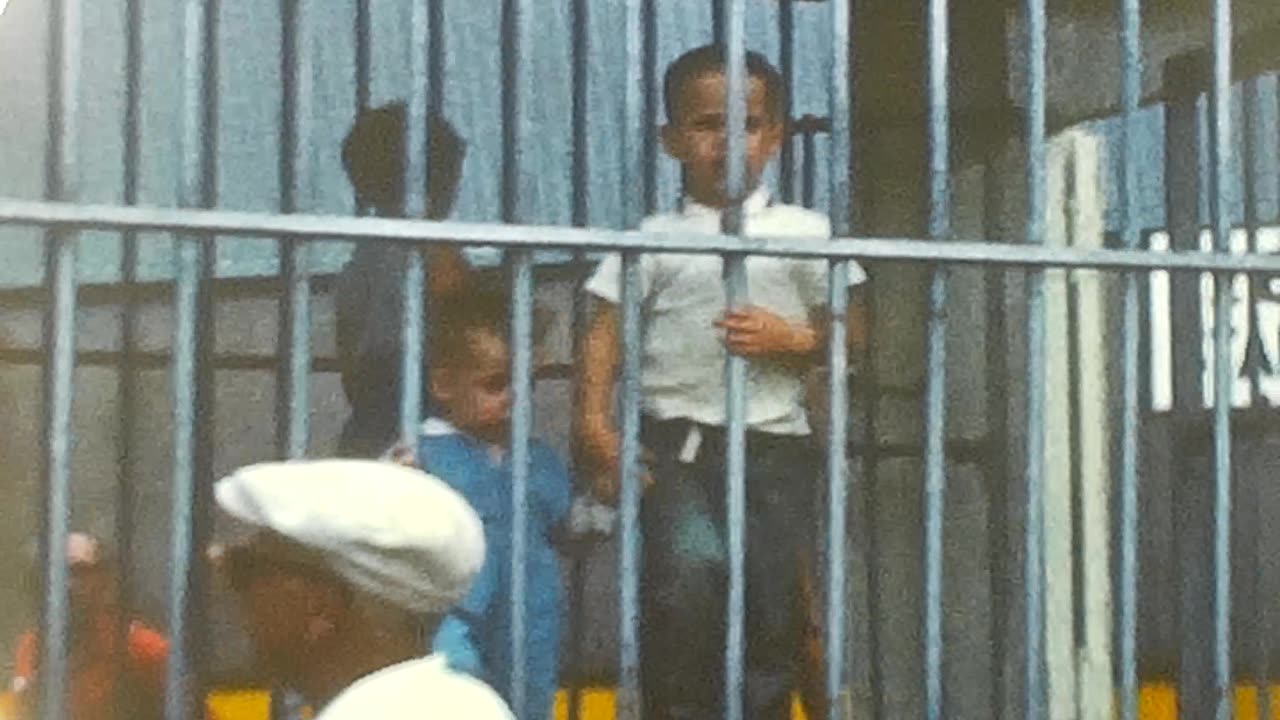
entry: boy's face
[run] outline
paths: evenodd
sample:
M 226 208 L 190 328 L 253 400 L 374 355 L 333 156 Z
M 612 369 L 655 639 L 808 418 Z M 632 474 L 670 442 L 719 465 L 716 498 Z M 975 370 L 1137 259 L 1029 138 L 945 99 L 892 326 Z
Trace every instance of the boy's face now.
M 667 153 L 681 163 L 684 169 L 686 191 L 695 201 L 713 207 L 721 208 L 729 206 L 733 199 L 728 196 L 726 185 L 727 130 L 726 125 L 726 82 L 723 73 L 707 73 L 692 80 L 684 86 L 682 96 L 673 105 L 673 117 L 670 124 L 663 129 L 663 142 Z M 750 77 L 748 87 L 746 134 L 747 190 L 755 187 L 765 166 L 781 146 L 783 131 L 781 119 L 770 112 L 766 84 L 760 77 Z
M 467 332 L 468 357 L 440 366 L 431 383 L 432 396 L 441 407 L 447 420 L 463 432 L 493 444 L 505 444 L 508 438 L 511 401 L 509 354 L 506 340 L 493 330 L 477 330 Z

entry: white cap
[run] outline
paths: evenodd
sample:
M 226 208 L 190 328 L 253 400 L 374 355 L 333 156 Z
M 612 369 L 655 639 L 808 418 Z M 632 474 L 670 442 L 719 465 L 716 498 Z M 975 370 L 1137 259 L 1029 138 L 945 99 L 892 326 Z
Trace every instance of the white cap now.
M 464 595 L 483 562 L 485 550 L 482 522 L 464 498 L 437 478 L 417 470 L 385 462 L 361 460 L 324 460 L 268 463 L 244 467 L 216 483 L 215 494 L 218 505 L 231 516 L 254 527 L 267 530 L 319 554 L 330 570 L 359 590 L 415 613 L 438 613 L 446 611 Z

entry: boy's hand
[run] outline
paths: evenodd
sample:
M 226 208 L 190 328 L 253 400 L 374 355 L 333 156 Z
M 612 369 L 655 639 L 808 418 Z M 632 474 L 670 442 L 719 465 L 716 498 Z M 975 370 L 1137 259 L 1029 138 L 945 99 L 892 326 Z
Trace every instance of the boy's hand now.
M 616 505 L 620 496 L 621 436 L 616 430 L 606 427 L 599 427 L 584 433 L 582 437 L 582 448 L 594 496 L 603 502 Z M 647 490 L 654 482 L 648 470 L 642 467 L 640 471 L 642 490 Z M 642 464 L 652 462 L 651 453 L 642 447 L 639 460 Z
M 747 357 L 786 355 L 808 355 L 817 348 L 818 336 L 814 329 L 807 324 L 791 323 L 773 312 L 756 306 L 746 306 L 727 311 L 713 324 L 724 332 L 724 342 L 731 353 Z

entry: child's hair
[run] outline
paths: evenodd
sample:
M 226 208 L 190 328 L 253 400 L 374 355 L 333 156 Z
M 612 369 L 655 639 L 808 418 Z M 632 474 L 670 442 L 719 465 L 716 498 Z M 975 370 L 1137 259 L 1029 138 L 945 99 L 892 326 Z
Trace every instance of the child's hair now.
M 668 119 L 674 122 L 676 105 L 683 98 L 692 82 L 708 74 L 724 74 L 727 63 L 725 50 L 720 44 L 710 44 L 685 52 L 668 67 L 664 79 L 664 101 Z M 761 79 L 765 87 L 767 108 L 772 118 L 781 119 L 785 112 L 785 97 L 786 89 L 781 74 L 759 53 L 748 51 L 745 58 L 746 69 L 749 77 Z
M 438 303 L 433 306 L 432 329 L 429 352 L 434 366 L 454 368 L 465 366 L 470 360 L 471 334 L 475 332 L 491 332 L 506 341 L 509 327 L 509 298 L 507 293 L 496 286 L 478 283 L 476 288 L 468 292 L 465 296 Z
M 399 214 L 404 208 L 404 195 L 406 104 L 400 101 L 364 110 L 357 117 L 343 143 L 341 154 L 344 168 L 360 202 L 389 214 Z M 427 217 L 437 219 L 446 217 L 452 208 L 466 146 L 446 119 L 433 111 L 428 116 L 428 158 Z

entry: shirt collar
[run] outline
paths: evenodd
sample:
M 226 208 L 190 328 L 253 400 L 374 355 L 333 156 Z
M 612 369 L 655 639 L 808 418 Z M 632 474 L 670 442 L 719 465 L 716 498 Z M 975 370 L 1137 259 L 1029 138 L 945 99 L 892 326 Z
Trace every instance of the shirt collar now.
M 442 418 L 436 417 L 430 417 L 421 424 L 420 431 L 421 435 L 428 437 L 432 437 L 449 436 L 461 433 L 453 424 Z
M 430 417 L 420 425 L 419 433 L 423 437 L 444 437 L 461 436 L 471 442 L 477 443 L 485 449 L 494 465 L 500 465 L 507 451 L 501 446 L 492 444 L 478 439 L 464 432 L 447 420 L 437 417 Z
M 745 216 L 754 215 L 768 207 L 772 203 L 771 193 L 767 187 L 760 185 L 743 201 L 742 207 Z M 697 202 L 689 198 L 685 198 L 682 213 L 687 217 L 712 216 L 719 216 L 721 210 Z

